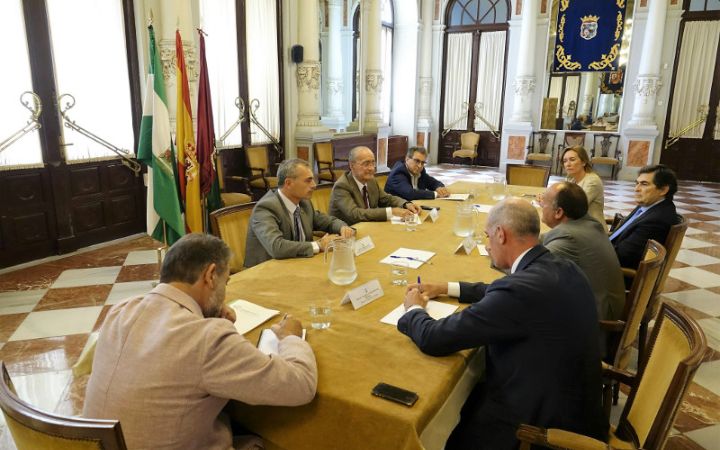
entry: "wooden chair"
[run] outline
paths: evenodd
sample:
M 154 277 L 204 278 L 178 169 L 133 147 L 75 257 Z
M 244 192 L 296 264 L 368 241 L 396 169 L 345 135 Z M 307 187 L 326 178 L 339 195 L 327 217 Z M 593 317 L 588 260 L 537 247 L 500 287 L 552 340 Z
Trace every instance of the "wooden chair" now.
M 233 253 L 230 263 L 230 269 L 231 273 L 240 272 L 244 267 L 244 260 L 248 226 L 249 228 L 251 214 L 256 202 L 252 202 L 221 208 L 211 213 L 210 217 L 212 234 L 220 238 L 229 246 Z
M 378 183 L 380 190 L 384 190 L 389 174 L 389 172 L 383 172 L 385 173 L 380 173 L 375 175 L 375 178 Z
M 513 164 L 507 164 L 506 173 L 507 185 L 516 185 L 542 187 L 547 186 L 550 172 L 550 166 L 540 166 Z
M 594 135 L 594 142 L 591 159 L 592 166 L 603 165 L 607 165 L 611 166 L 611 179 L 615 180 L 617 175 L 617 170 L 620 164 L 619 136 L 615 134 L 605 133 Z
M 246 152 L 246 161 L 251 173 L 249 180 L 250 187 L 259 190 L 263 193 L 272 188 L 277 188 L 278 184 L 278 178 L 270 175 L 268 152 L 267 146 L 250 146 L 245 148 Z
M 608 338 L 607 342 L 608 356 L 606 360 L 612 362 L 613 367 L 626 371 L 631 361 L 632 349 L 639 334 L 641 320 L 645 314 L 662 267 L 666 257 L 666 250 L 662 245 L 653 240 L 649 240 L 645 248 L 644 259 L 640 263 L 631 288 L 627 295 L 624 312 L 621 320 L 600 320 L 601 329 L 607 332 Z M 603 387 L 605 409 L 609 418 L 611 400 L 610 396 L 612 392 L 612 404 L 616 404 L 619 392 L 618 385 L 614 383 L 606 383 Z
M 311 202 L 313 205 L 314 209 L 323 213 L 328 214 L 329 208 L 330 197 L 332 192 L 333 184 L 321 184 L 316 187 L 311 198 Z
M 318 181 L 327 181 L 333 184 L 344 172 L 344 170 L 338 169 L 335 168 L 335 159 L 333 153 L 332 142 L 320 142 L 314 144 L 314 153 L 318 168 Z
M 638 344 L 639 358 L 645 350 L 645 344 L 647 340 L 647 332 L 649 324 L 658 313 L 660 306 L 660 295 L 663 291 L 666 280 L 673 265 L 688 227 L 688 220 L 678 213 L 676 225 L 671 226 L 664 244 L 667 251 L 667 255 L 655 285 L 648 304 L 647 309 L 640 323 L 640 327 L 638 339 Z M 623 268 L 624 277 L 631 278 L 636 277 L 636 271 L 628 268 Z
M 0 379 L 0 407 L 5 417 L 6 424 L 11 433 L 18 450 L 83 449 L 126 450 L 126 446 L 119 421 L 112 420 L 89 419 L 74 417 L 68 417 L 47 413 L 36 408 L 18 397 L 4 362 L 0 362 L 0 369 L 2 373 Z
M 663 449 L 685 393 L 703 359 L 706 349 L 706 339 L 698 324 L 684 313 L 665 303 L 661 308 L 658 319 L 649 344 L 649 353 L 643 360 L 638 372 L 634 375 L 613 367 L 604 368 L 605 375 L 616 379 L 630 387 L 630 393 L 616 428 L 611 428 L 607 443 L 575 433 L 558 429 L 545 429 L 522 424 L 517 431 L 517 436 L 521 443 L 521 449 L 528 450 L 531 444 L 557 449 L 603 450 L 611 448 L 634 449 Z
M 248 203 L 252 201 L 250 190 L 245 177 L 237 176 L 224 176 L 224 168 L 220 157 L 216 162 L 216 166 L 218 181 L 221 193 L 220 192 L 222 207 L 239 204 Z
M 554 165 L 555 157 L 555 145 L 556 133 L 551 131 L 538 131 L 532 133 L 532 139 L 526 157 L 526 164 L 545 163 L 552 169 Z
M 467 132 L 460 135 L 460 149 L 454 151 L 452 155 L 453 158 L 468 158 L 471 160 L 471 164 L 474 164 L 474 161 L 477 156 L 477 148 L 479 143 L 480 137 L 479 133 L 471 132 Z

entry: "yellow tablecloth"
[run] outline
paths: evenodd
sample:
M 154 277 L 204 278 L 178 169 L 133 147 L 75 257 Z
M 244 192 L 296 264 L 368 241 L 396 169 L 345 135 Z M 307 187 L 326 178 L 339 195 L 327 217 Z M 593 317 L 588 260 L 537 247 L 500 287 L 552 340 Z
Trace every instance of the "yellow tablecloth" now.
M 270 261 L 233 275 L 227 289 L 227 301 L 240 298 L 289 313 L 301 320 L 308 329 L 307 339 L 314 349 L 319 369 L 318 393 L 311 404 L 294 408 L 253 406 L 232 402 L 229 407 L 230 414 L 250 430 L 261 435 L 270 448 L 301 449 L 422 449 L 419 436 L 441 407 L 462 375 L 474 351 L 466 351 L 440 358 L 423 355 L 412 342 L 394 327 L 380 322 L 381 318 L 402 303 L 405 288 L 390 285 L 390 266 L 378 262 L 400 247 L 433 251 L 437 255 L 417 270 L 410 269 L 408 279 L 413 282 L 420 275 L 424 281 L 468 280 L 489 282 L 502 275 L 489 267 L 489 259 L 475 252 L 469 256 L 452 253 L 462 240 L 451 232 L 458 202 L 435 200 L 420 203 L 440 206 L 440 219 L 435 223 L 426 220 L 414 233 L 406 231 L 404 225 L 393 225 L 388 222 L 357 224 L 358 237 L 371 236 L 376 248 L 355 258 L 359 277 L 349 286 L 335 286 L 327 278 L 328 265 L 320 254 L 310 258 Z M 385 295 L 357 311 L 349 304 L 339 306 L 345 291 L 378 278 Z M 381 381 L 416 392 L 420 400 L 411 408 L 371 396 L 372 387 Z M 308 305 L 319 298 L 333 301 L 332 326 L 325 330 L 310 329 Z M 450 188 L 454 192 L 467 192 L 475 184 L 457 183 Z M 490 204 L 489 193 L 480 188 L 476 202 Z M 541 191 L 537 189 L 511 187 L 512 194 Z M 257 340 L 261 326 L 245 336 L 252 341 Z M 481 214 L 482 222 L 487 214 Z

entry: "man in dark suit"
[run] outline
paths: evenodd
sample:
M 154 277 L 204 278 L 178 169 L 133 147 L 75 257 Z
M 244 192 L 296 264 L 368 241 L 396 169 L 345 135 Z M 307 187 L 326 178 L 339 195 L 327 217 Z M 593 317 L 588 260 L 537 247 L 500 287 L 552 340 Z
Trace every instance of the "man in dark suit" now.
M 462 409 L 460 422 L 453 431 L 445 449 L 515 449 L 518 443 L 514 433 L 520 423 L 561 428 L 605 440 L 608 426 L 601 408 L 601 373 L 598 320 L 593 294 L 586 278 L 574 263 L 554 255 L 537 242 L 540 226 L 537 212 L 526 200 L 512 198 L 499 203 L 490 212 L 485 230 L 490 256 L 496 267 L 510 271 L 509 275 L 492 283 L 426 284 L 409 286 L 404 303 L 407 311 L 398 322 L 398 329 L 410 337 L 424 353 L 439 356 L 484 345 L 486 349 L 486 380 L 475 387 Z M 473 302 L 467 309 L 440 320 L 432 319 L 424 309 L 428 299 L 453 291 L 464 302 Z
M 310 199 L 316 186 L 311 168 L 306 161 L 299 159 L 292 159 L 281 162 L 278 171 L 278 184 L 280 188 L 276 191 L 270 190 L 259 200 L 252 213 L 247 233 L 245 267 L 251 267 L 267 260 L 300 257 L 309 257 L 325 249 L 331 241 L 340 237 L 350 237 L 355 233 L 345 222 L 314 210 Z M 317 241 L 313 241 L 313 234 L 315 230 L 329 233 Z
M 617 228 L 610 236 L 610 240 L 618 256 L 621 266 L 631 268 L 636 268 L 641 260 L 647 242 L 650 238 L 664 244 L 671 226 L 677 223 L 677 214 L 673 199 L 674 194 L 677 190 L 677 179 L 675 173 L 668 167 L 660 164 L 644 167 L 640 169 L 635 188 L 635 199 L 638 206 L 619 224 Z
M 349 156 L 350 171 L 344 174 L 336 181 L 331 194 L 329 209 L 330 214 L 351 225 L 363 221 L 388 221 L 393 215 L 403 217 L 421 212 L 419 208 L 411 202 L 399 197 L 388 194 L 381 190 L 375 178 L 376 164 L 375 156 L 369 148 L 361 146 L 351 149 Z
M 400 161 L 396 162 L 387 180 L 385 187 L 386 192 L 408 200 L 443 198 L 449 196 L 449 191 L 445 188 L 443 183 L 427 174 L 425 167 L 428 157 L 427 150 L 422 147 L 411 147 L 408 151 L 404 162 Z

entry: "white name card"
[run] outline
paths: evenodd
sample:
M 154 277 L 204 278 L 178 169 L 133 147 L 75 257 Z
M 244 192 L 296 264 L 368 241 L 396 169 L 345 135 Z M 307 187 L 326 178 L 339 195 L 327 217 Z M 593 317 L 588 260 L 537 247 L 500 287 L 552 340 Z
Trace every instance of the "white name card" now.
M 485 256 L 490 256 L 485 246 L 481 244 L 476 244 L 472 237 L 468 237 L 459 244 L 454 253 L 463 255 L 461 254 L 470 255 L 476 247 L 480 255 Z
M 381 297 L 385 294 L 384 293 L 378 280 L 374 279 L 362 285 L 347 292 L 341 302 L 341 306 L 349 302 L 352 303 L 353 308 L 356 310 Z
M 355 241 L 353 249 L 356 257 L 367 252 L 371 250 L 375 247 L 373 242 L 370 236 L 367 236 Z
M 432 221 L 433 223 L 437 221 L 439 217 L 439 212 L 437 208 L 433 208 L 429 213 L 428 216 Z

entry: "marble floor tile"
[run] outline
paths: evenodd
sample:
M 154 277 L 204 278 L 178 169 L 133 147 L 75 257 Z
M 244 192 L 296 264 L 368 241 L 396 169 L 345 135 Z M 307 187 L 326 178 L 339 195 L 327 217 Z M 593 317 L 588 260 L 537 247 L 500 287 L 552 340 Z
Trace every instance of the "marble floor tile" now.
M 709 318 L 698 320 L 698 324 L 702 327 L 706 337 L 708 347 L 720 352 L 720 319 L 713 317 L 714 318 Z
M 694 250 L 696 251 L 711 256 L 720 258 L 720 245 L 716 246 L 696 249 Z
M 0 316 L 0 342 L 6 342 L 15 331 L 26 318 L 30 313 L 19 313 L 17 314 L 9 314 Z
M 88 338 L 88 334 L 77 334 L 50 338 L 8 342 L 0 350 L 0 360 L 4 361 L 11 375 L 23 375 L 69 369 L 75 364 Z
M 696 239 L 713 244 L 718 245 L 720 245 L 720 233 L 716 232 L 709 232 L 711 233 L 707 233 L 700 235 L 695 235 L 694 239 Z
M 686 433 L 686 436 L 698 444 L 703 448 L 708 449 L 716 449 L 720 448 L 720 423 L 712 426 L 700 429 Z
M 711 318 L 712 316 L 704 312 L 674 300 L 666 298 L 667 294 L 663 294 L 661 298 L 664 301 L 668 302 L 674 306 L 678 309 L 685 313 L 694 320 L 698 320 L 707 318 Z
M 703 266 L 707 265 L 720 263 L 720 259 L 695 251 L 687 249 L 680 249 L 676 257 L 676 260 L 693 266 Z
M 681 434 L 669 437 L 663 450 L 705 450 L 698 444 L 686 436 Z M 716 448 L 714 449 L 712 448 L 707 450 L 717 450 Z
M 159 268 L 156 263 L 152 264 L 143 264 L 127 266 L 123 266 L 115 281 L 119 283 L 120 282 L 142 281 L 159 279 Z
M 47 289 L 39 289 L 35 290 L 0 292 L 0 315 L 23 313 L 27 313 L 33 310 L 42 297 L 46 294 Z
M 125 260 L 123 265 L 153 264 L 157 264 L 158 260 L 157 251 L 155 250 L 142 250 L 138 251 L 131 251 L 127 256 Z
M 686 249 L 693 249 L 712 246 L 713 244 L 705 241 L 692 238 L 685 236 L 681 244 L 681 248 Z
M 103 323 L 108 313 L 112 307 L 112 305 L 104 305 L 93 327 L 93 332 L 99 330 Z
M 696 383 L 691 383 L 681 404 L 680 409 L 673 427 L 681 432 L 685 433 L 720 423 L 720 408 L 717 407 L 720 401 L 720 397 Z
M 48 289 L 56 279 L 65 269 L 58 267 L 51 266 L 44 264 L 39 266 L 30 267 L 17 271 L 5 273 L 0 275 L 0 292 L 27 290 Z
M 52 413 L 56 408 L 63 394 L 66 390 L 72 378 L 72 373 L 68 370 L 57 371 L 18 376 L 10 375 L 17 395 L 21 399 L 29 403 L 33 406 L 43 411 Z M 5 424 L 4 415 L 0 415 L 3 425 Z
M 720 360 L 716 361 L 712 361 L 703 363 L 696 373 L 693 381 L 708 390 L 717 395 L 720 395 Z
M 690 307 L 712 316 L 720 316 L 720 294 L 715 293 L 708 290 L 700 289 L 696 289 L 663 294 L 663 296 L 671 299 Z
M 698 228 L 692 227 L 688 227 L 685 234 L 686 236 L 690 236 L 698 234 L 704 234 L 708 232 L 706 231 Z
M 90 375 L 86 374 L 78 377 L 73 377 L 66 388 L 65 392 L 61 396 L 53 413 L 66 416 L 81 416 L 82 412 L 85 395 L 85 392 Z
M 75 334 L 89 333 L 92 329 L 103 306 L 93 306 L 59 310 L 31 312 L 8 340 L 12 341 L 34 339 Z
M 145 281 L 119 282 L 113 285 L 109 295 L 105 303 L 107 305 L 117 304 L 118 302 L 127 298 L 148 293 L 154 288 L 154 284 L 158 280 L 149 280 Z
M 684 281 L 678 280 L 672 277 L 673 276 L 668 276 L 666 280 L 664 288 L 662 292 L 664 293 L 675 292 L 685 290 L 689 290 L 696 289 L 699 287 L 688 283 Z M 674 269 L 671 269 L 671 273 Z
M 86 286 L 71 288 L 64 288 L 50 289 L 47 293 L 37 305 L 34 311 L 41 311 L 92 306 L 100 306 L 104 304 L 110 292 L 113 285 L 108 284 L 104 285 Z
M 112 266 L 108 267 L 99 267 L 83 269 L 73 269 L 67 270 L 61 273 L 57 280 L 53 283 L 52 288 L 58 288 L 88 286 L 103 284 L 110 284 L 114 283 L 122 267 L 120 266 Z
M 720 275 L 714 274 L 696 267 L 685 267 L 687 268 L 671 269 L 669 275 L 674 278 L 691 284 L 698 287 L 704 288 L 720 286 Z

